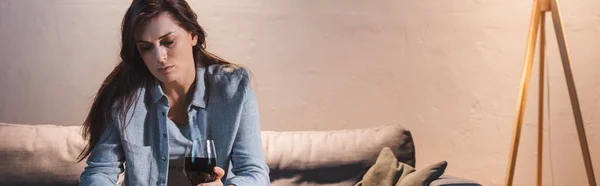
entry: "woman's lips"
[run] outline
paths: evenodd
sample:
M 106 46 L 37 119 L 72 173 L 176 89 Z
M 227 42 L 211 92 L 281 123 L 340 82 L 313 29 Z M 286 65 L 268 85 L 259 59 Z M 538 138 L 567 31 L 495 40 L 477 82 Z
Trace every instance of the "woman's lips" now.
M 164 73 L 163 74 L 170 72 L 171 68 L 172 70 L 173 65 L 170 66 L 168 66 L 163 68 L 159 68 L 156 70 L 160 73 Z

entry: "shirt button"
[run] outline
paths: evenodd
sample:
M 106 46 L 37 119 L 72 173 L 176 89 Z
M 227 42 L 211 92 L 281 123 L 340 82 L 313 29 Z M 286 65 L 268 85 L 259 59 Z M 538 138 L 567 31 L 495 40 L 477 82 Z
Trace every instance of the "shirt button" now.
M 165 116 L 165 112 L 163 110 L 162 115 L 163 116 Z
M 167 138 L 167 134 L 163 134 L 163 137 L 166 138 Z
M 164 161 L 166 161 L 166 157 L 164 156 L 163 156 L 160 158 Z
M 164 184 L 165 183 L 164 179 L 160 179 L 159 183 L 162 184 Z

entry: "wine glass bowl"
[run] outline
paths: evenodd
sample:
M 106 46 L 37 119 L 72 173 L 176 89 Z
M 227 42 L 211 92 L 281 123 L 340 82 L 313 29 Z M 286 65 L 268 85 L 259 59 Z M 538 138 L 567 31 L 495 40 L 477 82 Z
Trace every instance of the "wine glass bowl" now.
M 215 181 L 216 175 L 214 172 L 214 168 L 216 165 L 216 154 L 213 140 L 193 140 L 186 145 L 184 167 L 184 173 L 190 183 L 195 186 L 201 183 L 206 183 Z

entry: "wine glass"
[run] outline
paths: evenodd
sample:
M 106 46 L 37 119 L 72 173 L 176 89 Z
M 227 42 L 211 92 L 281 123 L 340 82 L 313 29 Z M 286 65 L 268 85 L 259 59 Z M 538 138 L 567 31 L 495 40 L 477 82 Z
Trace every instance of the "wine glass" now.
M 213 140 L 193 140 L 186 145 L 184 167 L 184 173 L 190 183 L 195 186 L 201 183 L 205 183 L 215 181 L 216 175 L 214 172 L 214 168 L 216 165 L 216 154 Z

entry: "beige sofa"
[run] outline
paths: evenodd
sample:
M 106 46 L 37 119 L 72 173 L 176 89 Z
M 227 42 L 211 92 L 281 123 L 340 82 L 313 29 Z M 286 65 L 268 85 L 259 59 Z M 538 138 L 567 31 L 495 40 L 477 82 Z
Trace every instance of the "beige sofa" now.
M 364 129 L 316 132 L 283 132 L 263 131 L 262 135 L 267 164 L 270 168 L 271 185 L 353 185 L 360 180 L 369 167 L 373 165 L 379 153 L 384 146 L 390 147 L 401 161 L 413 166 L 415 165 L 415 150 L 413 140 L 408 130 L 398 125 Z M 0 171 L 0 185 L 78 185 L 79 175 L 85 166 L 85 162 L 76 163 L 76 158 L 82 149 L 83 143 L 79 126 L 29 125 L 0 123 L 0 163 L 3 167 Z M 480 185 L 475 182 L 457 178 L 444 176 L 430 185 Z M 453 166 L 451 161 L 448 166 Z

